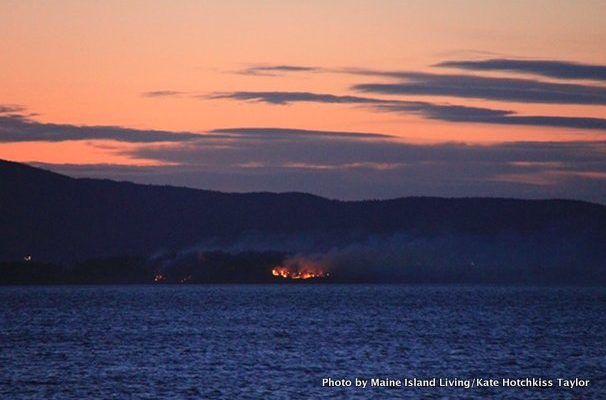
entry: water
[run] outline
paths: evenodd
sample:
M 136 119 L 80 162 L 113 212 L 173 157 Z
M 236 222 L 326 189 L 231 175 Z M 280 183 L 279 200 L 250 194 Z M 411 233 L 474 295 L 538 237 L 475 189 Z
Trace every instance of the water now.
M 558 398 L 606 398 L 606 289 L 389 286 L 305 285 L 247 286 L 0 287 L 0 398 L 17 399 L 299 399 L 345 398 L 349 399 L 440 398 L 458 399 L 513 398 L 549 399 Z M 322 378 L 349 379 L 362 378 L 533 378 L 580 378 L 592 380 L 587 388 L 566 389 L 562 387 L 525 389 L 519 388 L 344 388 L 322 387 Z

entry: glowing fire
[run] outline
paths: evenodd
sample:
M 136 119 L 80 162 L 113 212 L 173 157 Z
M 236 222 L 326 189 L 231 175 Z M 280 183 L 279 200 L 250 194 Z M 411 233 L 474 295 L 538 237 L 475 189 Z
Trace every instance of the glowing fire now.
M 166 279 L 164 275 L 162 273 L 158 272 L 157 272 L 154 277 L 154 282 L 158 283 L 164 281 Z
M 308 267 L 293 268 L 289 268 L 285 266 L 278 266 L 272 269 L 272 275 L 277 277 L 281 277 L 287 279 L 296 279 L 294 280 L 302 279 L 325 278 L 329 276 L 329 273 L 319 268 L 315 267 L 312 268 Z

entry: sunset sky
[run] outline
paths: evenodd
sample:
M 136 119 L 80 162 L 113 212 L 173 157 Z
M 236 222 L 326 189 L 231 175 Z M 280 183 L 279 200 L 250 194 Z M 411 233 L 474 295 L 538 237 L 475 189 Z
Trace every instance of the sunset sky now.
M 573 198 L 606 203 L 606 4 L 602 1 L 228 1 L 3 1 L 0 9 L 0 159 L 27 162 L 73 176 L 97 177 L 227 191 L 302 191 L 340 199 L 385 198 L 414 195 Z

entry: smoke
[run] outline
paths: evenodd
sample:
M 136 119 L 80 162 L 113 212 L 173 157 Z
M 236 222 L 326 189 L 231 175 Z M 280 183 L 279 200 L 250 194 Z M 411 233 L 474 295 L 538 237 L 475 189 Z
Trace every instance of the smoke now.
M 256 255 L 266 253 L 279 254 L 280 264 L 293 271 L 311 270 L 329 273 L 332 282 L 397 283 L 485 283 L 508 284 L 598 283 L 606 281 L 606 252 L 595 238 L 562 234 L 556 231 L 525 234 L 507 232 L 491 235 L 460 235 L 445 233 L 432 236 L 415 235 L 404 232 L 387 235 L 365 235 L 358 233 L 311 233 L 292 235 L 267 235 L 251 232 L 232 242 L 209 241 L 163 258 L 176 266 L 183 259 L 203 259 L 208 252 L 218 252 L 237 255 L 242 259 L 242 254 Z
M 336 281 L 349 282 L 449 283 L 513 283 L 541 284 L 554 283 L 596 283 L 604 280 L 606 269 L 604 253 L 597 244 L 580 237 L 569 237 L 504 233 L 490 237 L 468 235 L 464 236 L 446 234 L 435 237 L 422 237 L 402 233 L 388 236 L 369 236 L 364 240 L 356 241 L 343 246 L 335 246 L 325 251 L 299 251 L 285 261 L 286 265 L 293 263 L 321 265 Z

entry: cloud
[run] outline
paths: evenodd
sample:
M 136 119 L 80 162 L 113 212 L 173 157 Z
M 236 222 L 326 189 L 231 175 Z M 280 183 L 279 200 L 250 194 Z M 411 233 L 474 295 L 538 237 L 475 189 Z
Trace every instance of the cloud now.
M 314 138 L 323 138 L 327 139 L 334 138 L 350 138 L 354 139 L 371 138 L 394 138 L 394 136 L 385 134 L 353 132 L 327 131 L 322 131 L 298 129 L 267 127 L 259 128 L 223 128 L 210 131 L 211 133 L 228 135 L 232 138 L 234 134 L 241 137 L 246 136 L 252 136 L 270 138 L 284 138 L 291 139 L 292 137 L 303 138 L 307 137 Z
M 352 89 L 359 92 L 389 95 L 411 95 L 448 96 L 462 98 L 476 98 L 490 100 L 526 103 L 572 104 L 599 105 L 606 105 L 606 88 L 599 86 L 545 82 L 527 79 L 502 78 L 465 75 L 445 75 L 426 73 L 357 70 L 359 74 L 383 76 L 402 79 L 406 81 L 391 83 L 366 83 L 354 85 Z
M 354 86 L 354 90 L 385 94 L 441 95 L 457 97 L 532 103 L 571 104 L 588 104 L 601 105 L 606 104 L 606 88 L 601 86 L 546 82 L 530 79 L 499 77 L 489 77 L 466 75 L 446 75 L 405 71 L 376 70 L 363 68 L 328 68 L 284 65 L 253 66 L 238 72 L 243 74 L 276 76 L 286 72 L 315 72 L 373 76 L 396 79 L 406 81 L 397 83 L 365 83 Z M 503 71 L 534 74 L 551 78 L 570 79 L 606 80 L 606 66 L 584 64 L 567 61 L 496 59 L 486 60 L 460 60 L 446 61 L 433 65 L 439 67 L 450 67 L 476 71 Z
M 300 130 L 274 127 L 275 128 L 234 128 L 215 130 L 213 140 L 202 139 L 172 146 L 162 146 L 142 147 L 127 151 L 138 156 L 144 155 L 161 160 L 182 162 L 186 165 L 196 165 L 201 159 L 208 165 L 219 165 L 228 166 L 250 161 L 262 161 L 262 166 L 277 167 L 288 165 L 289 169 L 295 163 L 326 165 L 340 165 L 356 163 L 400 163 L 408 165 L 420 162 L 438 163 L 442 160 L 461 160 L 477 162 L 491 161 L 513 163 L 512 167 L 527 170 L 529 165 L 545 168 L 562 167 L 566 162 L 593 161 L 600 161 L 600 165 L 606 166 L 606 142 L 601 141 L 583 142 L 518 142 L 493 145 L 473 145 L 458 143 L 446 143 L 430 145 L 420 145 L 401 142 L 393 136 L 365 133 Z M 229 143 L 229 146 L 209 146 L 209 142 L 220 143 Z
M 596 130 L 606 130 L 606 119 L 602 118 L 584 117 L 546 116 L 531 116 L 518 115 L 514 111 L 454 105 L 443 105 L 419 102 L 396 102 L 379 105 L 377 108 L 388 112 L 418 113 L 426 118 L 431 119 L 452 122 L 481 123 L 486 124 L 532 126 Z
M 444 96 L 524 103 L 606 105 L 606 87 L 565 83 L 556 83 L 525 79 L 463 75 L 448 75 L 428 73 L 350 68 L 333 69 L 290 65 L 266 65 L 251 67 L 245 71 L 252 74 L 275 72 L 321 72 L 383 77 L 398 80 L 394 82 L 363 83 L 352 86 L 354 91 L 384 95 L 407 95 Z M 606 119 L 598 117 L 535 115 L 521 115 L 512 110 L 451 104 L 441 104 L 429 102 L 350 95 L 340 95 L 302 91 L 235 91 L 231 92 L 217 92 L 207 95 L 189 93 L 194 97 L 204 99 L 221 99 L 258 102 L 276 105 L 287 105 L 300 102 L 331 104 L 349 104 L 362 105 L 378 111 L 400 113 L 413 113 L 429 119 L 451 122 L 525 126 L 535 126 L 584 130 L 606 130 Z M 462 68 L 471 63 L 469 68 L 496 68 L 500 65 L 532 69 L 543 68 L 550 71 L 571 70 L 576 67 L 578 71 L 594 72 L 603 67 L 568 62 L 530 61 L 499 59 L 480 61 L 446 61 L 437 66 L 453 66 L 461 64 Z M 158 91 L 147 93 L 152 96 L 165 97 L 182 94 L 182 92 Z
M 606 65 L 598 65 L 584 64 L 567 61 L 545 60 L 527 60 L 505 59 L 489 59 L 485 60 L 455 60 L 442 62 L 436 65 L 439 67 L 447 67 L 478 71 L 504 71 L 520 73 L 528 73 L 552 78 L 563 79 L 570 79 L 593 80 L 606 81 Z
M 56 142 L 72 140 L 111 140 L 136 143 L 165 142 L 178 142 L 199 139 L 202 135 L 191 133 L 182 133 L 154 130 L 141 130 L 115 126 L 85 126 L 65 124 L 42 123 L 32 120 L 21 115 L 0 115 L 0 143 L 41 141 L 48 142 Z M 5 105 L 3 113 L 24 110 L 23 108 L 7 108 Z
M 154 91 L 143 92 L 141 96 L 148 97 L 174 97 L 181 96 L 186 94 L 188 93 L 178 91 L 170 90 L 158 90 Z
M 429 119 L 453 122 L 478 123 L 490 124 L 536 126 L 596 130 L 606 130 L 606 119 L 586 117 L 548 116 L 527 116 L 519 115 L 510 110 L 497 109 L 425 102 L 380 99 L 376 98 L 352 96 L 341 96 L 323 93 L 299 92 L 254 92 L 239 91 L 213 94 L 209 98 L 216 99 L 226 99 L 262 102 L 275 105 L 286 105 L 299 102 L 309 102 L 331 104 L 362 104 L 384 112 L 407 113 L 417 114 Z
M 0 114 L 20 114 L 26 111 L 25 107 L 18 105 L 16 105 L 0 104 Z
M 210 99 L 228 99 L 246 101 L 255 101 L 273 104 L 284 105 L 295 102 L 312 102 L 338 104 L 355 104 L 384 103 L 388 101 L 383 100 L 353 96 L 341 96 L 329 94 L 306 92 L 293 92 L 267 91 L 252 92 L 254 91 L 236 91 L 234 92 L 227 92 L 215 93 L 209 96 Z
M 240 127 L 214 131 L 211 138 L 161 145 L 150 144 L 122 150 L 124 155 L 137 159 L 155 160 L 167 165 L 135 168 L 115 166 L 49 166 L 54 170 L 76 176 L 90 176 L 128 180 L 143 183 L 168 184 L 226 191 L 247 192 L 251 191 L 306 192 L 342 199 L 387 198 L 410 195 L 463 196 L 489 196 L 535 198 L 574 198 L 606 203 L 606 141 L 576 142 L 520 142 L 489 145 L 473 145 L 458 143 L 447 143 L 428 145 L 405 143 L 389 136 L 323 131 L 301 131 L 292 129 Z
M 235 72 L 241 74 L 247 75 L 264 76 L 278 76 L 282 75 L 286 73 L 301 72 L 318 72 L 322 70 L 321 68 L 307 66 L 289 65 L 259 65 L 255 66 L 252 66 Z

